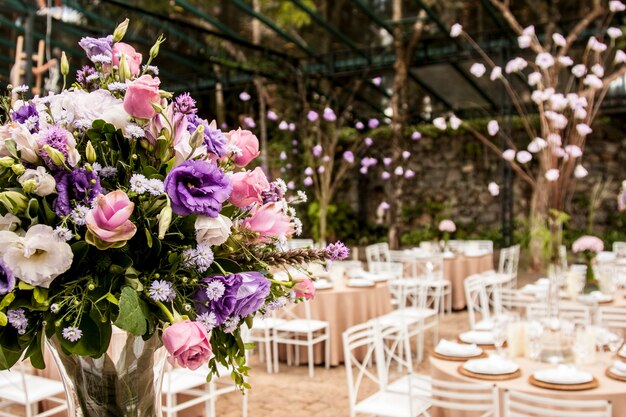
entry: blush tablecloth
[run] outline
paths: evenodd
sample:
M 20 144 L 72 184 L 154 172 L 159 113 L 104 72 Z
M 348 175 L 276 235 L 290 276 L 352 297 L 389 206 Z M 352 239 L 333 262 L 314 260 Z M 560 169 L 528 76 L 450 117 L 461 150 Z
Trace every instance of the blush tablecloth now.
M 459 310 L 466 308 L 466 301 L 463 282 L 468 276 L 493 269 L 493 253 L 489 253 L 481 256 L 466 256 L 462 254 L 457 254 L 452 258 L 444 259 L 444 278 L 451 282 L 452 309 Z
M 362 323 L 392 311 L 391 298 L 388 286 L 385 282 L 381 282 L 371 287 L 347 287 L 344 280 L 338 280 L 331 289 L 317 290 L 315 297 L 310 303 L 312 319 L 328 321 L 330 325 L 330 366 L 338 366 L 344 362 L 344 355 L 342 341 L 342 333 L 351 326 Z M 324 346 L 322 342 L 314 348 L 314 359 L 317 364 L 322 364 L 324 360 Z M 304 307 L 300 305 L 294 310 L 298 315 L 304 317 Z M 302 362 L 306 363 L 306 351 L 302 350 L 300 356 Z
M 623 417 L 626 413 L 626 383 L 614 380 L 605 375 L 605 369 L 612 360 L 609 352 L 600 356 L 602 364 L 580 367 L 590 372 L 599 380 L 599 386 L 592 390 L 569 392 L 539 388 L 532 385 L 528 382 L 528 377 L 537 370 L 552 366 L 522 358 L 515 358 L 514 361 L 518 363 L 522 371 L 522 375 L 516 379 L 504 381 L 494 381 L 500 392 L 500 404 L 502 404 L 504 390 L 514 390 L 535 395 L 540 395 L 545 397 L 561 399 L 565 401 L 570 400 L 606 400 L 611 401 L 613 409 L 612 417 Z M 460 375 L 457 370 L 461 362 L 446 361 L 430 357 L 431 375 L 436 379 L 452 381 L 482 382 L 476 379 Z M 431 412 L 432 417 L 475 417 L 476 413 L 453 410 L 436 409 Z

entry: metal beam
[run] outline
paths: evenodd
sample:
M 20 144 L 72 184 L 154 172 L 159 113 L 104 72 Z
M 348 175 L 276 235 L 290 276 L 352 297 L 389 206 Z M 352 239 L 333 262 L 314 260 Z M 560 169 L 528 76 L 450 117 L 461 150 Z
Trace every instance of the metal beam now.
M 418 77 L 410 70 L 408 72 L 409 77 L 421 88 L 427 92 L 430 95 L 443 104 L 446 108 L 450 110 L 454 110 L 454 108 L 449 101 L 448 101 L 441 95 Z

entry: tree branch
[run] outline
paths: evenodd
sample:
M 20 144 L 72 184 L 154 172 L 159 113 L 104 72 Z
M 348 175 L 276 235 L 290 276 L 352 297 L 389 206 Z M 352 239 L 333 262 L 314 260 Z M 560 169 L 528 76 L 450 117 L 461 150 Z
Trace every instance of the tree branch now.
M 569 34 L 566 39 L 566 44 L 560 49 L 558 57 L 566 55 L 572 45 L 576 40 L 582 31 L 588 27 L 591 23 L 599 17 L 605 12 L 605 8 L 602 4 L 601 0 L 593 0 L 593 8 L 590 13 L 586 14 L 584 18 L 578 22 Z

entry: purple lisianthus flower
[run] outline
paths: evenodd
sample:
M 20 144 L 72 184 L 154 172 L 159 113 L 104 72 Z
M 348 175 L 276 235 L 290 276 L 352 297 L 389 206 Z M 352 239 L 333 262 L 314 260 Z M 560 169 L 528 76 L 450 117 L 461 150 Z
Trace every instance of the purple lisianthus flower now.
M 68 216 L 76 205 L 89 205 L 102 191 L 99 177 L 95 172 L 86 170 L 85 168 L 77 168 L 70 172 L 66 171 L 61 171 L 55 175 L 57 198 L 53 205 L 56 213 L 60 216 Z
M 228 199 L 232 190 L 232 183 L 214 161 L 188 160 L 170 171 L 164 182 L 165 190 L 170 198 L 173 212 L 179 215 L 185 216 L 193 214 L 199 214 L 211 217 L 217 217 L 222 207 L 222 203 Z
M 39 115 L 35 105 L 33 102 L 29 102 L 29 103 L 22 106 L 11 114 L 13 120 L 21 124 L 27 125 L 26 126 L 31 133 L 35 133 L 39 127 Z
M 6 294 L 12 291 L 15 285 L 15 278 L 12 272 L 0 257 L 0 295 Z
M 216 127 L 214 123 L 209 124 L 207 121 L 198 117 L 194 113 L 187 116 L 187 129 L 192 135 L 199 125 L 204 125 L 204 144 L 207 148 L 207 152 L 211 153 L 219 157 L 225 156 L 226 152 L 227 139 L 221 130 Z
M 84 37 L 78 42 L 80 47 L 86 51 L 87 57 L 91 59 L 94 56 L 99 55 L 103 55 L 112 58 L 113 35 L 110 35 L 104 38 L 100 38 Z
M 245 317 L 257 311 L 264 303 L 266 298 L 270 292 L 270 284 L 268 280 L 265 276 L 258 272 L 242 272 L 235 275 L 241 282 L 236 294 L 236 303 L 232 315 L 240 317 Z
M 324 250 L 329 257 L 333 261 L 342 260 L 346 259 L 349 255 L 350 251 L 340 240 L 334 243 L 328 244 Z
M 195 114 L 197 111 L 196 105 L 196 101 L 189 95 L 190 94 L 186 92 L 176 97 L 174 105 L 175 112 L 181 113 L 187 115 Z
M 195 309 L 199 315 L 206 313 L 208 314 L 213 313 L 215 316 L 215 325 L 221 325 L 233 312 L 237 304 L 237 294 L 242 282 L 241 278 L 235 274 L 231 274 L 226 276 L 214 276 L 201 279 L 202 285 L 197 288 L 194 295 L 195 305 Z

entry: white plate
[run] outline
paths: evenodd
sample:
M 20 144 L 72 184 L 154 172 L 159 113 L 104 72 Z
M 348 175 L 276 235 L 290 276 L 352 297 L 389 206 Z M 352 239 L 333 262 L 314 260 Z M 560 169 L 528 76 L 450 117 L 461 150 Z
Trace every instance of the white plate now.
M 587 304 L 596 302 L 599 303 L 607 303 L 613 301 L 613 296 L 609 294 L 603 294 L 599 292 L 595 292 L 588 294 L 579 296 L 577 300 L 581 302 Z
M 469 331 L 460 334 L 459 337 L 460 340 L 466 343 L 472 343 L 480 345 L 490 345 L 494 344 L 493 336 L 491 332 L 487 331 Z
M 360 278 L 352 278 L 347 281 L 347 286 L 350 287 L 370 287 L 375 285 L 376 284 L 372 281 L 368 279 Z
M 494 375 L 499 375 L 510 374 L 517 371 L 519 369 L 519 365 L 514 362 L 502 359 L 501 358 L 492 356 L 492 357 L 480 359 L 475 359 L 467 361 L 463 366 L 468 371 L 479 374 Z
M 573 385 L 587 383 L 593 381 L 593 375 L 588 372 L 580 370 L 570 366 L 558 366 L 560 367 L 541 370 L 537 371 L 533 374 L 534 378 L 540 381 L 554 384 L 569 385 Z
M 472 357 L 482 354 L 483 350 L 477 346 L 467 345 L 461 345 L 457 348 L 452 348 L 451 346 L 443 347 L 436 347 L 435 351 L 439 354 L 452 357 L 457 357 L 461 358 Z

